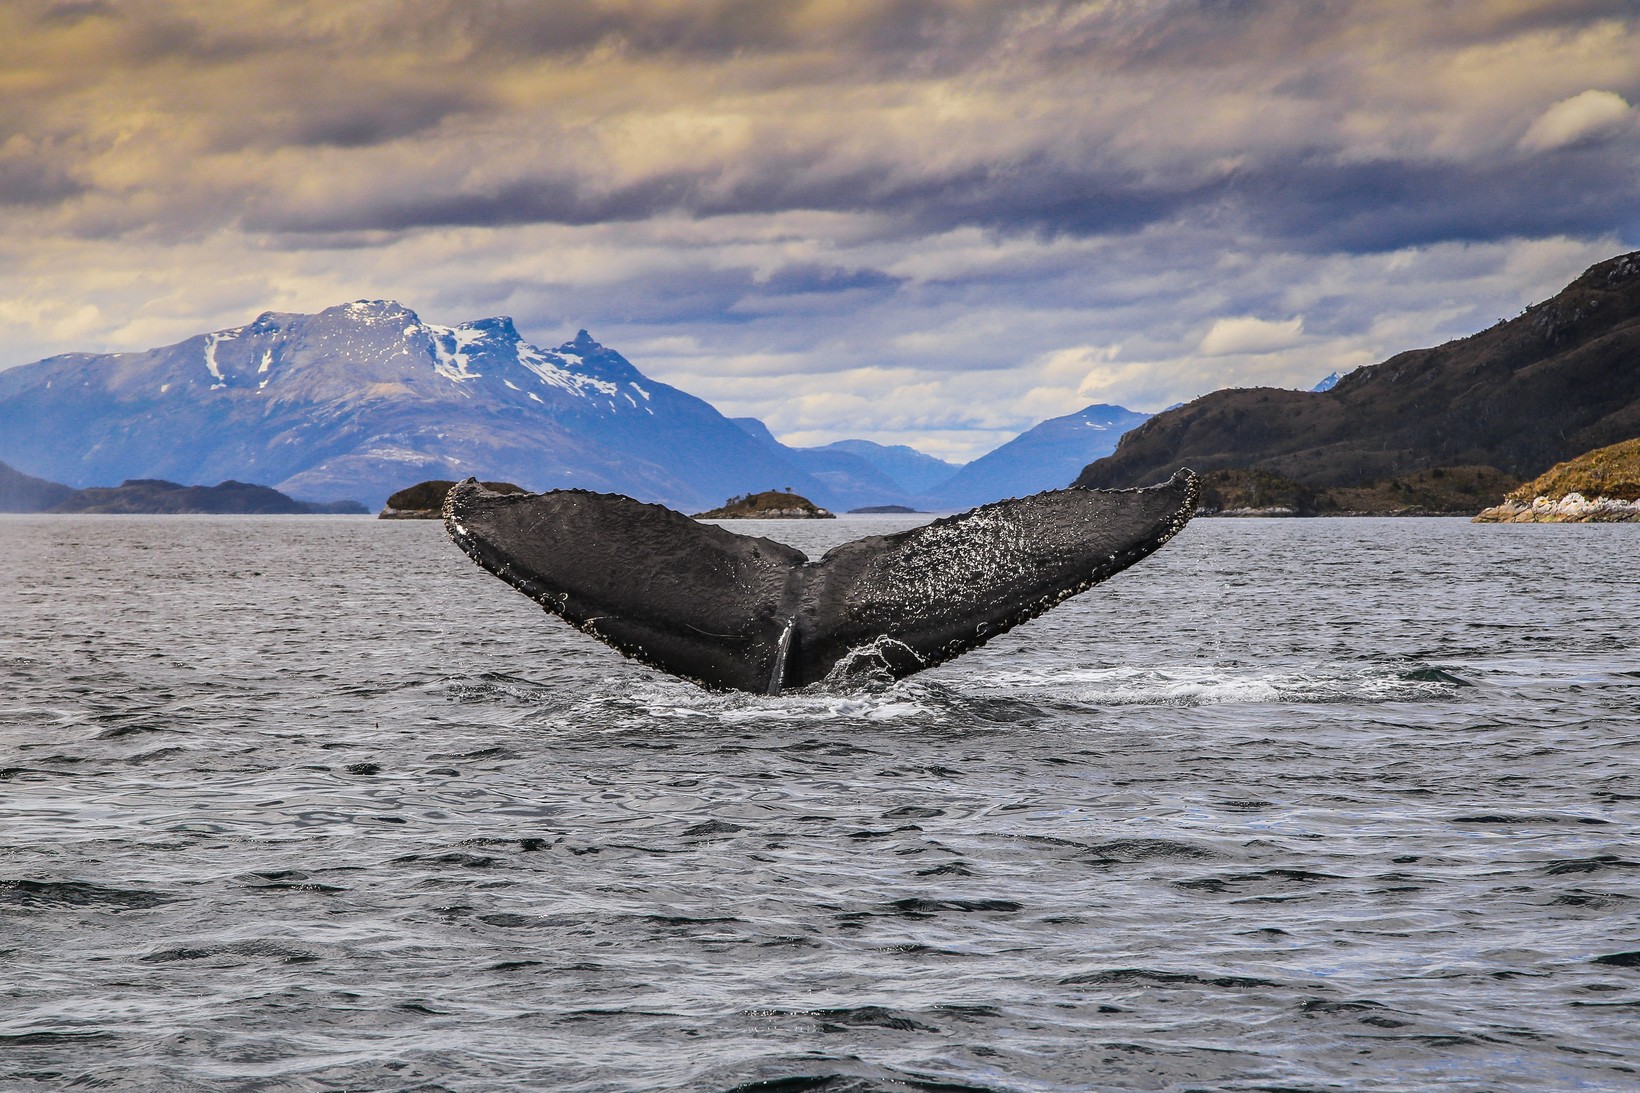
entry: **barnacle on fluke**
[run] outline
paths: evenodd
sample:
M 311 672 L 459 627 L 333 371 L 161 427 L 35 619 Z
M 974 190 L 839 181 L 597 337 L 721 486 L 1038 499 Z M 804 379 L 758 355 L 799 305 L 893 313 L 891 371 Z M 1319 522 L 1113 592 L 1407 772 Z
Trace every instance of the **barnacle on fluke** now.
M 1183 469 L 1165 483 L 1141 489 L 1064 489 L 993 503 L 896 534 L 863 538 L 831 549 L 817 563 L 790 546 L 705 524 L 662 506 L 581 490 L 502 495 L 468 479 L 449 490 L 443 512 L 449 535 L 480 565 L 585 632 L 645 663 L 709 687 L 773 694 L 840 676 L 874 675 L 899 678 L 958 656 L 1139 561 L 1168 541 L 1192 517 L 1199 490 L 1196 475 Z

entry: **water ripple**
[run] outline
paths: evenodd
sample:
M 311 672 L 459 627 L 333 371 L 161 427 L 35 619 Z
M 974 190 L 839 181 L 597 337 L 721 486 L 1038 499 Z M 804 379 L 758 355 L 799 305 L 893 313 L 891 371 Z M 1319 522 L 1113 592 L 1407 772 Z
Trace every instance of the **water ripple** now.
M 711 694 L 622 660 L 472 568 L 432 525 L 313 519 L 0 518 L 0 571 L 10 606 L 0 657 L 0 1087 L 265 1090 L 868 1091 L 1634 1089 L 1640 887 L 1633 769 L 1640 738 L 1635 527 L 1545 528 L 1529 539 L 1453 521 L 1198 522 L 1151 560 L 965 658 L 892 686 L 763 696 Z M 840 521 L 835 528 L 766 528 L 815 553 L 828 537 L 888 528 Z

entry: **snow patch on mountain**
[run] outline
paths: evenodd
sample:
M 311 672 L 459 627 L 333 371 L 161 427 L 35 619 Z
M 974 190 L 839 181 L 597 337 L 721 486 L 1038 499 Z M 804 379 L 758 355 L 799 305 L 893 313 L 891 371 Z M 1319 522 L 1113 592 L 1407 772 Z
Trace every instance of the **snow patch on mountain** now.
M 481 378 L 482 374 L 472 370 L 467 350 L 475 342 L 481 340 L 482 335 L 465 326 L 453 328 L 429 325 L 424 328 L 429 335 L 435 359 L 434 368 L 437 373 L 450 381 L 458 383 Z M 410 336 L 410 329 L 406 328 L 406 336 Z
M 212 389 L 218 389 L 226 386 L 226 380 L 216 359 L 216 351 L 219 342 L 237 337 L 237 329 L 206 334 L 203 351 L 204 361 L 207 369 L 214 380 Z
M 616 384 L 578 373 L 572 369 L 584 363 L 580 356 L 558 352 L 548 353 L 526 343 L 518 342 L 517 361 L 535 374 L 541 382 L 577 394 L 585 395 L 589 392 L 596 392 L 611 399 L 619 392 Z

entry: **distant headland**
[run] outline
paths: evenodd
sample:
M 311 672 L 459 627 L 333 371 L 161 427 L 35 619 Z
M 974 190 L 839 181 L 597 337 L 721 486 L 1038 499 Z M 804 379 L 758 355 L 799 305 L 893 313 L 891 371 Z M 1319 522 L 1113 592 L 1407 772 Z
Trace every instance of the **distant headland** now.
M 1484 510 L 1473 518 L 1478 523 L 1640 522 L 1640 438 L 1597 449 L 1560 464 L 1510 493 L 1501 504 Z
M 358 501 L 313 502 L 299 500 L 266 486 L 229 480 L 214 486 L 186 485 L 162 479 L 128 479 L 118 486 L 79 489 L 24 474 L 0 462 L 0 512 L 66 514 L 225 515 L 294 515 L 305 514 L 346 515 L 367 514 L 368 510 Z

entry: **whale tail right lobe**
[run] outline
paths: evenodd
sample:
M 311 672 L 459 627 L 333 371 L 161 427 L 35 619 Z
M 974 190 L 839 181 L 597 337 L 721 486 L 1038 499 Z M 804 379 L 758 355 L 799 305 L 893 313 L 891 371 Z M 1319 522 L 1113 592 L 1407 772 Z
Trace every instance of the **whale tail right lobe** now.
M 976 647 L 1138 562 L 1170 540 L 1193 515 L 1200 488 L 1195 474 L 1183 469 L 1167 483 L 1143 489 L 1115 490 L 1063 489 L 994 503 L 897 534 L 856 540 L 827 552 L 806 590 L 800 627 L 807 654 L 789 678 L 796 686 L 816 682 L 856 650 L 872 650 L 875 669 L 896 678 L 946 661 Z

